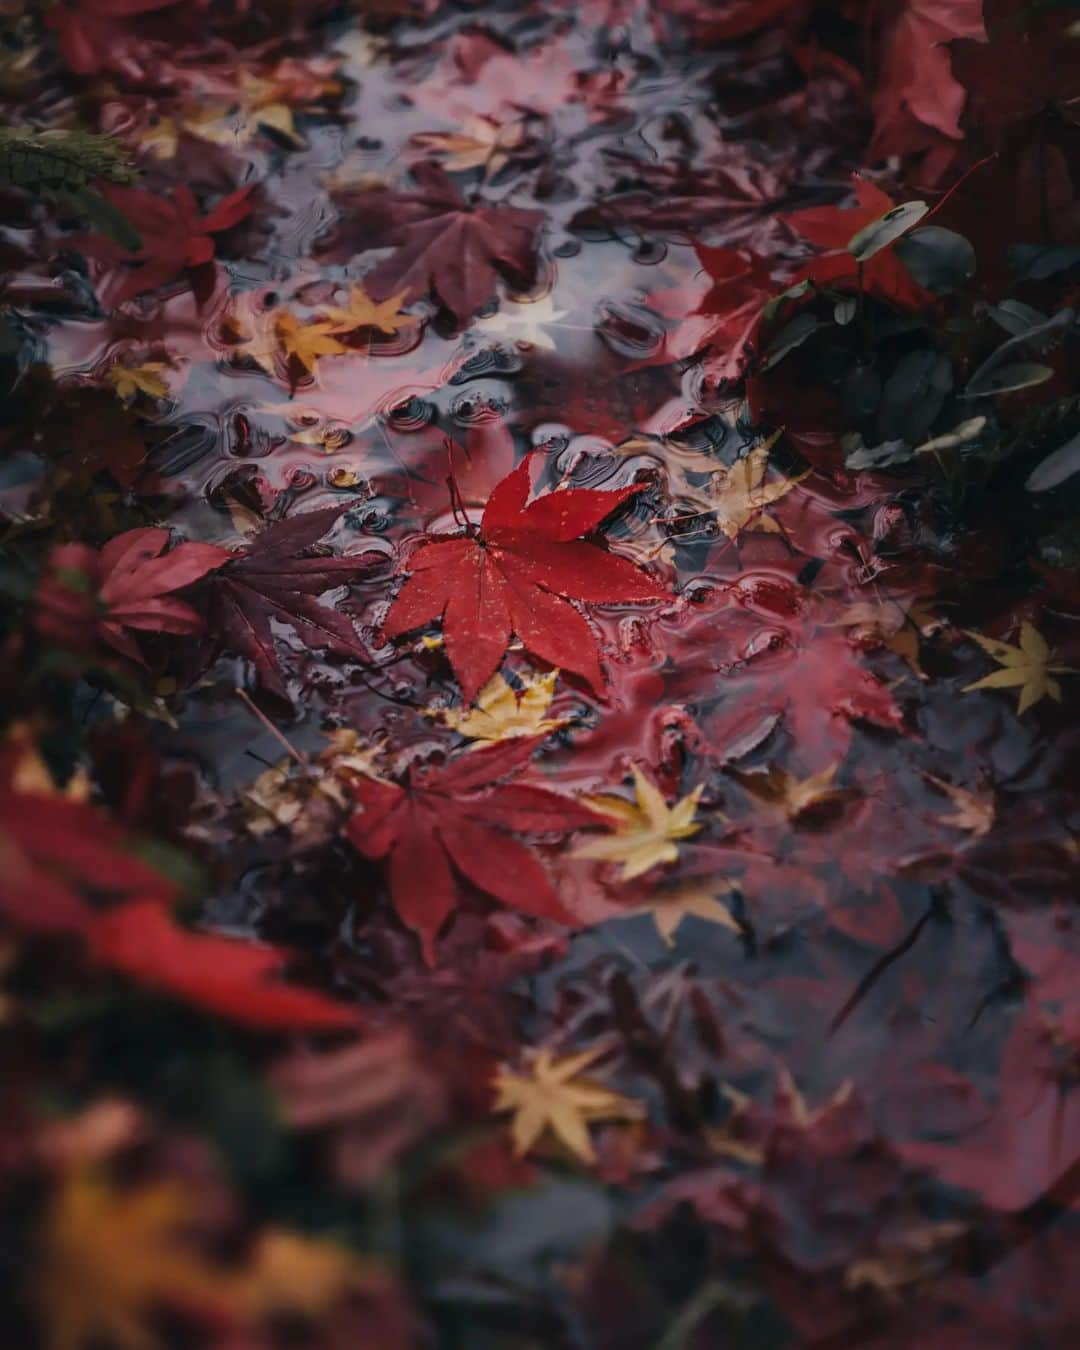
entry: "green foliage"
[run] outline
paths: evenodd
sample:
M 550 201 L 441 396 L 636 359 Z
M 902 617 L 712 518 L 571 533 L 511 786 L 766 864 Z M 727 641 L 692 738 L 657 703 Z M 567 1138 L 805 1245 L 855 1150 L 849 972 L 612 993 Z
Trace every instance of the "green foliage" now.
M 108 136 L 77 130 L 50 129 L 41 131 L 23 127 L 1 127 L 0 132 L 0 186 L 16 187 L 68 206 L 87 218 L 98 229 L 126 249 L 134 252 L 142 245 L 137 231 L 118 209 L 89 185 L 97 180 L 125 184 L 134 181 L 136 172 L 123 145 Z
M 0 185 L 20 187 L 37 194 L 47 194 L 84 187 L 97 178 L 116 183 L 131 183 L 137 175 L 122 144 L 108 136 L 77 130 L 52 129 L 41 131 L 23 127 L 0 127 Z

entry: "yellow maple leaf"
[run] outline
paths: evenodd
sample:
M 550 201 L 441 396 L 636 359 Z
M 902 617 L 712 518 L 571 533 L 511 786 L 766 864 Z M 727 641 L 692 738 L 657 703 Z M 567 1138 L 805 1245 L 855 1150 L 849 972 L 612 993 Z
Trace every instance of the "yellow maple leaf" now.
M 801 779 L 773 765 L 766 770 L 742 771 L 732 768 L 728 771 L 751 795 L 792 822 L 813 809 L 834 805 L 851 797 L 852 789 L 832 788 L 832 781 L 840 765 L 835 764 L 805 779 Z
M 271 376 L 277 373 L 279 362 L 287 363 L 293 357 L 308 375 L 315 375 L 318 357 L 344 354 L 347 350 L 333 334 L 328 323 L 317 321 L 303 321 L 288 309 L 280 308 L 269 311 L 251 311 L 250 306 L 245 314 L 233 313 L 231 327 L 243 339 L 236 347 L 236 355 L 247 357 L 255 361 Z
M 137 143 L 144 152 L 160 160 L 171 159 L 176 155 L 179 143 L 179 128 L 173 117 L 160 117 L 144 129 L 137 137 Z
M 553 1134 L 577 1157 L 588 1164 L 595 1160 L 595 1156 L 588 1132 L 589 1121 L 639 1118 L 643 1113 L 642 1106 L 580 1075 L 599 1055 L 595 1049 L 555 1059 L 549 1049 L 543 1048 L 532 1058 L 530 1077 L 500 1070 L 493 1081 L 497 1096 L 493 1109 L 496 1113 L 513 1112 L 511 1129 L 515 1152 L 520 1156 L 528 1152 L 547 1131 Z
M 168 399 L 171 391 L 160 373 L 169 369 L 167 362 L 152 362 L 130 365 L 119 362 L 111 366 L 105 373 L 105 378 L 113 387 L 118 397 L 127 403 L 141 393 L 152 399 Z
M 524 138 L 524 124 L 518 120 L 501 124 L 489 118 L 480 116 L 467 116 L 462 123 L 462 131 L 458 133 L 420 133 L 413 136 L 412 142 L 428 151 L 444 157 L 445 168 L 455 171 L 484 168 L 486 177 L 491 177 L 504 167 L 510 157 L 507 152 L 520 146 Z
M 928 678 L 920 663 L 920 637 L 930 635 L 940 623 L 936 616 L 919 601 L 889 598 L 881 601 L 859 601 L 847 607 L 835 622 L 852 629 L 860 636 L 875 639 L 888 649 L 902 657 L 917 678 L 924 680 Z
M 373 1272 L 345 1248 L 334 1242 L 309 1237 L 283 1229 L 263 1230 L 255 1242 L 248 1267 L 237 1279 L 234 1288 L 238 1307 L 250 1317 L 259 1318 L 282 1314 L 297 1315 L 313 1319 L 323 1315 L 351 1291 L 371 1284 Z
M 769 517 L 762 514 L 766 508 L 787 494 L 806 474 L 793 478 L 782 478 L 768 485 L 764 482 L 770 452 L 782 434 L 782 429 L 755 447 L 726 470 L 715 473 L 706 491 L 701 497 L 705 509 L 714 516 L 721 531 L 730 540 L 735 540 L 742 530 L 750 528 L 768 532 L 779 532 L 779 526 Z
M 240 75 L 240 90 L 246 123 L 275 130 L 295 145 L 302 146 L 304 142 L 296 131 L 291 107 L 285 100 L 286 87 L 277 81 L 261 78 L 243 70 Z
M 991 688 L 1019 688 L 1017 715 L 1022 714 L 1047 696 L 1058 702 L 1063 698 L 1060 683 L 1051 677 L 1055 674 L 1077 673 L 1068 667 L 1052 664 L 1055 654 L 1032 624 L 1025 620 L 1021 625 L 1019 646 L 1014 645 L 967 630 L 966 634 L 999 664 L 1001 668 L 963 688 L 962 692 Z
M 170 1183 L 149 1184 L 118 1192 L 93 1169 L 75 1171 L 62 1184 L 45 1212 L 35 1290 L 49 1350 L 85 1350 L 100 1345 L 115 1350 L 151 1350 L 158 1342 L 146 1323 L 151 1313 L 160 1305 L 217 1307 L 227 1298 L 223 1279 L 185 1243 L 183 1229 L 192 1219 L 191 1203 L 180 1186 Z
M 375 302 L 367 294 L 363 287 L 355 284 L 350 285 L 349 299 L 346 307 L 327 307 L 321 314 L 322 320 L 328 323 L 328 331 L 332 333 L 350 333 L 361 328 L 374 328 L 388 335 L 392 335 L 402 328 L 415 321 L 413 316 L 403 313 L 401 307 L 408 295 L 408 289 L 403 289 L 383 302 Z
M 614 820 L 614 832 L 605 837 L 590 840 L 575 849 L 575 856 L 622 863 L 621 878 L 628 880 L 643 874 L 658 864 L 677 861 L 678 854 L 677 841 L 691 836 L 702 827 L 694 819 L 702 785 L 670 808 L 654 784 L 634 765 L 632 769 L 636 799 L 634 804 L 618 796 L 606 794 L 585 799 L 586 806 Z
M 531 736 L 552 731 L 566 724 L 566 719 L 545 717 L 552 700 L 559 671 L 553 670 L 546 674 L 527 677 L 522 680 L 523 689 L 517 692 L 498 672 L 481 690 L 473 706 L 465 711 L 447 709 L 438 714 L 443 722 L 461 734 L 480 743 L 501 741 L 516 737 Z
M 333 334 L 332 326 L 324 322 L 302 322 L 291 311 L 285 310 L 276 314 L 274 322 L 274 335 L 279 348 L 286 359 L 295 359 L 309 376 L 315 374 L 318 357 L 343 354 L 347 350 Z
M 731 884 L 719 878 L 711 881 L 692 881 L 670 890 L 657 892 L 648 903 L 631 912 L 651 915 L 660 938 L 669 948 L 674 946 L 676 933 L 684 918 L 694 917 L 741 932 L 740 926 L 727 907 L 716 896 L 732 889 Z
M 328 745 L 319 753 L 313 764 L 286 757 L 263 771 L 240 796 L 247 817 L 246 824 L 251 833 L 261 835 L 278 828 L 313 832 L 326 827 L 328 806 L 332 810 L 331 821 L 348 808 L 351 800 L 349 784 L 357 776 L 380 780 L 377 763 L 385 748 L 383 742 L 365 743 L 353 729 L 343 728 L 327 734 Z
M 976 793 L 930 774 L 922 775 L 949 798 L 957 809 L 954 814 L 938 816 L 942 823 L 982 836 L 990 830 L 995 822 L 996 810 L 993 794 L 989 792 Z

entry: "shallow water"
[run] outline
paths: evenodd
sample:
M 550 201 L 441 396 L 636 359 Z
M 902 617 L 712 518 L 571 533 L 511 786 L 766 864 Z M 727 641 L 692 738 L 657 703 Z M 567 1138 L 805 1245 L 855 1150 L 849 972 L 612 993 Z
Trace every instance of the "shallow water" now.
M 1033 1225 L 1026 1244 L 1012 1234 L 1016 1214 L 1043 1217 L 1047 1193 L 1073 1175 L 1080 1131 L 1071 1059 L 1051 1033 L 1071 997 L 1061 954 L 1076 935 L 1065 905 L 1075 868 L 1075 755 L 1067 697 L 1017 717 L 1014 691 L 960 692 L 993 667 L 960 632 L 983 627 L 1018 601 L 1011 576 L 957 574 L 977 546 L 925 525 L 910 481 L 807 463 L 781 441 L 767 481 L 794 480 L 766 514 L 775 525 L 725 538 L 691 493 L 763 438 L 738 400 L 705 387 L 698 363 L 667 356 L 679 322 L 709 291 L 690 240 L 756 250 L 781 288 L 808 252 L 782 213 L 843 198 L 865 138 L 865 116 L 827 69 L 804 78 L 776 29 L 712 46 L 649 5 L 458 9 L 364 31 L 350 18 L 305 24 L 286 42 L 253 16 L 210 47 L 180 43 L 164 84 L 135 79 L 99 102 L 101 122 L 141 149 L 142 188 L 187 183 L 204 201 L 251 183 L 254 213 L 217 239 L 217 271 L 201 306 L 184 277 L 111 313 L 94 302 L 111 269 L 72 254 L 26 262 L 13 289 L 51 275 L 69 296 L 62 312 L 32 320 L 39 351 L 61 383 L 97 385 L 117 363 L 163 362 L 169 398 L 135 405 L 151 450 L 132 493 L 184 537 L 240 548 L 266 521 L 340 504 L 332 549 L 382 563 L 323 599 L 351 617 L 372 655 L 364 665 L 315 650 L 288 627 L 275 628 L 289 700 L 265 691 L 235 656 L 171 667 L 176 725 L 153 733 L 166 761 L 197 770 L 193 838 L 213 879 L 207 915 L 223 929 L 289 941 L 339 996 L 360 1001 L 377 1030 L 406 1025 L 444 1105 L 364 1194 L 365 1242 L 398 1259 L 439 1345 L 509 1346 L 958 1345 L 941 1327 L 980 1297 L 1016 1308 L 1039 1263 L 1062 1261 L 1070 1229 Z M 699 788 L 699 831 L 680 843 L 675 868 L 629 884 L 551 835 L 536 844 L 578 929 L 531 923 L 468 891 L 430 970 L 390 906 L 383 867 L 361 861 L 338 836 L 252 829 L 244 795 L 283 748 L 234 691 L 243 686 L 298 751 L 317 754 L 330 730 L 355 728 L 388 775 L 464 751 L 465 741 L 436 715 L 460 707 L 459 687 L 438 644 L 380 638 L 396 569 L 423 534 L 456 528 L 446 480 L 446 436 L 468 450 L 461 493 L 474 521 L 493 484 L 531 447 L 542 453 L 541 487 L 644 487 L 607 531 L 610 548 L 672 587 L 670 602 L 589 607 L 610 680 L 605 695 L 562 676 L 547 716 L 565 720 L 536 755 L 537 778 L 567 794 L 630 793 L 630 766 L 643 766 L 670 803 Z M 368 193 L 409 186 L 411 166 L 453 153 L 431 135 L 503 127 L 505 158 L 458 170 L 455 182 L 479 201 L 543 214 L 534 276 L 500 279 L 480 317 L 457 324 L 431 297 L 410 297 L 400 332 L 353 335 L 349 352 L 319 357 L 314 374 L 244 358 L 236 333 L 281 305 L 310 322 L 390 253 L 353 243 Z M 644 1106 L 648 1123 L 597 1129 L 595 1166 L 579 1167 L 555 1149 L 515 1164 L 483 1103 L 490 1070 L 537 1045 L 597 1051 L 605 1082 Z M 195 115 L 244 69 L 265 71 L 286 55 L 292 61 L 294 137 L 226 112 L 208 129 Z M 708 890 L 728 918 L 686 916 L 666 943 L 648 907 L 659 877 Z M 915 1251 L 926 1295 L 877 1296 L 850 1273 L 863 1260 L 894 1273 Z M 822 788 L 808 809 L 763 804 L 760 774 L 772 767 Z M 1039 621 L 1056 645 L 1075 641 L 1068 605 L 1049 601 Z M 957 821 L 948 786 L 979 799 L 982 821 Z M 681 1340 L 661 1339 L 704 1289 L 703 1311 Z M 1063 1345 L 1051 1315 L 1045 1337 L 994 1343 Z M 162 143 L 162 117 L 193 128 Z M 503 670 L 529 674 L 520 648 Z M 26 494 L 9 475 L 6 502 Z

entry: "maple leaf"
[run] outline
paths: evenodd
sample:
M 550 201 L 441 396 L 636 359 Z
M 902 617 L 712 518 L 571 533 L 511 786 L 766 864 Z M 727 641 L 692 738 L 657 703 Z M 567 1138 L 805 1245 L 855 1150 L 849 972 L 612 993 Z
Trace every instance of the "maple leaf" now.
M 877 642 L 901 657 L 919 680 L 928 678 L 920 663 L 920 637 L 932 633 L 940 621 L 921 601 L 902 597 L 891 597 L 876 601 L 860 601 L 846 607 L 836 621 L 838 625 L 851 628 L 857 636 Z
M 483 168 L 485 180 L 494 177 L 509 161 L 511 151 L 520 147 L 525 139 L 525 126 L 520 120 L 500 122 L 489 117 L 470 115 L 463 118 L 461 131 L 457 133 L 418 133 L 412 137 L 412 143 L 443 157 L 444 168 L 455 171 Z
M 7 920 L 31 932 L 83 932 L 93 917 L 86 896 L 124 896 L 139 893 L 168 897 L 174 889 L 171 883 L 134 855 L 124 852 L 125 831 L 89 805 L 52 792 L 20 790 L 15 781 L 5 781 L 0 790 L 0 909 Z
M 949 45 L 952 73 L 969 97 L 964 121 L 969 128 L 1002 130 L 1012 123 L 1034 117 L 1051 107 L 1067 118 L 1080 90 L 1075 45 L 1077 31 L 1064 5 L 1056 16 L 1051 6 L 1032 7 L 991 2 L 983 5 L 988 42 L 978 33 L 955 40 Z
M 666 946 L 673 948 L 677 931 L 685 918 L 693 917 L 728 928 L 736 932 L 743 931 L 727 906 L 717 898 L 718 894 L 732 891 L 732 886 L 721 878 L 707 881 L 689 881 L 675 888 L 656 892 L 645 904 L 630 912 L 651 915 L 657 932 Z
M 749 528 L 767 532 L 779 532 L 779 526 L 769 517 L 761 514 L 767 507 L 784 497 L 806 474 L 793 479 L 783 478 L 769 485 L 764 482 L 770 452 L 783 433 L 782 429 L 753 448 L 726 470 L 715 473 L 705 492 L 697 492 L 693 495 L 704 504 L 707 511 L 714 516 L 721 531 L 728 539 L 734 541 L 742 530 Z
M 519 738 L 471 751 L 440 768 L 411 768 L 406 786 L 358 779 L 352 787 L 359 809 L 346 826 L 348 839 L 367 858 L 388 860 L 390 890 L 399 916 L 420 937 L 426 961 L 434 965 L 436 937 L 456 903 L 462 878 L 488 896 L 513 909 L 566 924 L 575 924 L 533 853 L 509 833 L 548 834 L 599 823 L 592 811 L 569 798 L 535 785 L 504 782 L 521 774 L 542 737 Z
M 384 743 L 364 744 L 353 729 L 342 728 L 326 736 L 330 743 L 318 755 L 313 763 L 286 758 L 264 771 L 240 796 L 247 816 L 246 825 L 252 834 L 261 835 L 275 829 L 287 829 L 306 845 L 326 841 L 337 833 L 345 813 L 351 805 L 350 785 L 356 775 L 379 779 L 378 762 L 385 748 Z
M 982 837 L 992 829 L 997 814 L 993 794 L 988 792 L 978 794 L 930 774 L 923 776 L 948 797 L 956 808 L 955 814 L 939 816 L 940 822 Z
M 84 250 L 107 263 L 135 262 L 139 265 L 127 275 L 116 278 L 107 288 L 107 303 L 114 307 L 146 291 L 156 290 L 187 270 L 198 300 L 204 300 L 211 290 L 211 276 L 206 267 L 215 259 L 214 235 L 232 228 L 252 212 L 250 185 L 223 197 L 207 215 L 201 215 L 195 198 L 186 184 L 175 185 L 167 197 L 134 188 L 110 186 L 105 190 L 110 201 L 133 224 L 141 236 L 142 246 L 133 254 L 101 235 L 82 242 Z
M 329 324 L 328 331 L 332 333 L 350 333 L 363 328 L 374 328 L 387 335 L 392 335 L 415 321 L 412 316 L 402 312 L 401 307 L 408 294 L 408 290 L 403 290 L 381 302 L 372 301 L 363 287 L 355 284 L 350 285 L 347 307 L 327 307 L 321 312 L 323 321 Z
M 318 70 L 289 59 L 280 62 L 266 78 L 246 70 L 239 71 L 238 97 L 223 101 L 201 100 L 184 108 L 181 119 L 184 129 L 205 140 L 228 147 L 247 144 L 263 129 L 270 129 L 297 148 L 305 144 L 296 129 L 293 114 L 293 104 L 311 105 L 340 91 L 340 85 Z
M 632 765 L 636 802 L 631 803 L 620 797 L 607 794 L 585 799 L 589 808 L 614 819 L 614 833 L 579 845 L 575 850 L 575 856 L 622 863 L 621 877 L 626 880 L 642 875 L 658 864 L 674 862 L 678 859 L 677 841 L 691 836 L 701 829 L 701 822 L 693 822 L 703 786 L 699 786 L 672 807 L 668 806 L 658 789 L 636 765 Z
M 1069 667 L 1052 664 L 1055 655 L 1039 632 L 1027 620 L 1021 624 L 1019 647 L 965 629 L 966 634 L 1000 665 L 1000 669 L 963 688 L 962 692 L 991 688 L 1019 688 L 1017 713 L 1021 715 L 1047 695 L 1058 703 L 1063 698 L 1060 683 L 1051 677 L 1055 674 L 1075 672 Z
M 848 250 L 849 243 L 860 231 L 894 209 L 897 204 L 889 195 L 858 173 L 851 178 L 857 204 L 846 207 L 829 206 L 808 208 L 785 215 L 786 223 L 824 252 L 824 256 L 811 262 L 792 279 L 794 285 L 806 278 L 820 286 L 858 289 L 861 266 Z M 934 303 L 935 297 L 916 282 L 891 245 L 881 249 L 863 263 L 861 271 L 862 285 L 867 293 L 906 309 L 918 310 Z
M 382 627 L 384 635 L 391 639 L 441 617 L 448 655 L 467 702 L 471 702 L 495 671 L 513 633 L 534 656 L 580 675 L 598 692 L 604 684 L 596 642 L 584 618 L 567 599 L 609 603 L 666 599 L 669 594 L 630 563 L 581 538 L 597 528 L 617 507 L 641 490 L 639 484 L 609 492 L 575 489 L 547 493 L 528 502 L 532 456 L 528 457 L 493 489 L 479 525 L 463 536 L 426 542 L 408 561 L 409 577 L 395 599 Z
M 170 395 L 169 387 L 161 373 L 169 369 L 169 363 L 150 361 L 135 365 L 117 362 L 106 371 L 105 378 L 113 387 L 118 397 L 126 402 L 132 401 L 140 393 L 152 399 L 168 399 Z
M 189 605 L 173 595 L 230 561 L 230 553 L 213 545 L 186 541 L 164 553 L 170 532 L 159 527 L 145 527 L 124 532 L 110 540 L 99 553 L 84 544 L 61 545 L 53 549 L 36 591 L 34 622 L 42 636 L 78 651 L 86 648 L 88 638 L 96 637 L 139 666 L 146 664 L 132 630 L 188 634 L 202 630 L 202 617 Z
M 235 1303 L 251 1318 L 260 1319 L 282 1314 L 289 1314 L 313 1320 L 325 1314 L 345 1296 L 370 1284 L 377 1272 L 338 1243 L 309 1237 L 284 1229 L 264 1229 L 257 1238 L 246 1269 L 236 1280 L 234 1286 Z
M 352 1189 L 376 1184 L 400 1153 L 418 1139 L 427 1136 L 444 1115 L 445 1088 L 431 1045 L 421 1047 L 399 1027 L 373 1032 L 358 1041 L 317 1050 L 297 1048 L 270 1068 L 269 1079 L 282 1120 L 293 1130 L 320 1133 L 329 1143 L 335 1177 Z
M 340 355 L 348 350 L 334 335 L 337 330 L 328 322 L 302 322 L 290 310 L 276 312 L 274 317 L 273 330 L 276 344 L 287 360 L 293 360 L 310 376 L 315 375 L 318 357 Z
M 668 320 L 677 320 L 676 326 L 666 334 L 659 350 L 640 363 L 649 365 L 687 359 L 707 348 L 704 367 L 710 380 L 721 385 L 741 378 L 756 344 L 756 336 L 764 307 L 776 291 L 767 262 L 751 252 L 710 246 L 694 241 L 695 254 L 711 283 L 705 292 L 699 282 L 649 294 L 649 306 Z
M 596 1161 L 588 1130 L 589 1122 L 622 1119 L 639 1119 L 643 1114 L 642 1105 L 579 1075 L 598 1057 L 598 1051 L 592 1050 L 557 1058 L 545 1046 L 532 1059 L 528 1078 L 501 1068 L 494 1080 L 496 1099 L 493 1109 L 497 1113 L 513 1113 L 511 1128 L 515 1151 L 520 1157 L 529 1152 L 546 1132 L 550 1132 L 586 1165 Z
M 343 508 L 335 506 L 280 520 L 264 528 L 243 554 L 230 554 L 228 564 L 213 577 L 210 630 L 224 645 L 253 662 L 261 683 L 280 696 L 287 699 L 270 620 L 290 625 L 310 647 L 364 659 L 368 653 L 350 620 L 341 612 L 318 603 L 317 596 L 374 565 L 369 557 L 312 557 L 305 552 L 318 542 L 340 516 Z
M 50 6 L 45 14 L 46 25 L 57 33 L 61 55 L 71 71 L 79 75 L 94 75 L 106 69 L 113 69 L 129 78 L 141 73 L 138 61 L 126 49 L 124 19 L 134 15 L 153 12 L 175 6 L 180 0 L 103 0 L 74 0 L 75 3 Z
M 875 131 L 867 156 L 874 162 L 895 155 L 904 155 L 932 146 L 939 135 L 958 142 L 961 137 L 960 120 L 967 92 L 953 75 L 949 46 L 952 39 L 981 39 L 984 35 L 981 0 L 906 0 L 895 9 L 895 19 L 881 35 L 882 64 L 873 97 Z
M 230 331 L 242 340 L 235 347 L 235 355 L 252 359 L 273 377 L 293 362 L 309 377 L 315 376 L 318 357 L 345 354 L 349 349 L 338 340 L 335 327 L 328 321 L 303 321 L 285 307 L 262 310 L 247 302 L 238 302 L 230 319 Z
M 520 690 L 513 689 L 499 672 L 480 691 L 473 707 L 463 711 L 448 709 L 440 711 L 441 720 L 460 734 L 478 742 L 496 742 L 515 737 L 547 734 L 566 724 L 566 718 L 550 719 L 545 716 L 552 700 L 559 671 L 553 670 L 544 675 L 529 676 L 522 679 Z
M 374 299 L 384 299 L 402 289 L 411 297 L 421 297 L 433 290 L 444 307 L 462 324 L 493 298 L 497 274 L 501 272 L 517 285 L 528 285 L 534 277 L 537 234 L 544 217 L 540 212 L 503 205 L 493 206 L 468 202 L 439 165 L 426 162 L 413 167 L 414 190 L 377 189 L 350 198 L 350 208 L 343 229 L 364 248 L 395 247 L 395 252 L 365 276 L 365 288 Z M 340 244 L 332 251 L 342 252 Z
M 799 779 L 785 770 L 771 765 L 767 770 L 741 771 L 731 766 L 728 771 L 748 793 L 793 823 L 808 813 L 817 812 L 838 805 L 852 796 L 852 790 L 831 786 L 840 764 L 834 764 L 804 779 Z
M 222 1277 L 203 1262 L 185 1239 L 184 1230 L 196 1216 L 189 1197 L 177 1182 L 161 1182 L 118 1191 L 93 1170 L 83 1169 L 66 1178 L 50 1202 L 42 1219 L 40 1264 L 33 1281 L 48 1350 L 91 1350 L 91 1346 L 106 1345 L 121 1350 L 149 1350 L 159 1343 L 147 1324 L 152 1314 L 162 1306 L 218 1309 L 227 1301 Z
M 359 1020 L 355 1011 L 316 992 L 275 982 L 268 978 L 284 964 L 286 953 L 238 938 L 188 932 L 175 923 L 165 905 L 155 900 L 133 900 L 95 918 L 90 931 L 91 950 L 98 963 L 122 972 L 136 982 L 259 1031 L 325 1031 L 355 1028 Z

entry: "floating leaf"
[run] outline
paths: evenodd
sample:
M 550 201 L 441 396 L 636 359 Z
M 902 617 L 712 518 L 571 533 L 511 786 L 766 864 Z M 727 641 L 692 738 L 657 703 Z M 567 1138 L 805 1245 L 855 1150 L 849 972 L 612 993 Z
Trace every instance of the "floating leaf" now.
M 621 877 L 628 880 L 643 874 L 659 864 L 674 862 L 678 857 L 677 842 L 698 832 L 702 825 L 694 819 L 702 790 L 700 786 L 670 808 L 655 785 L 634 765 L 632 769 L 636 800 L 633 804 L 620 797 L 608 794 L 586 799 L 586 804 L 593 810 L 613 820 L 614 833 L 578 846 L 574 851 L 578 857 L 622 863 Z

